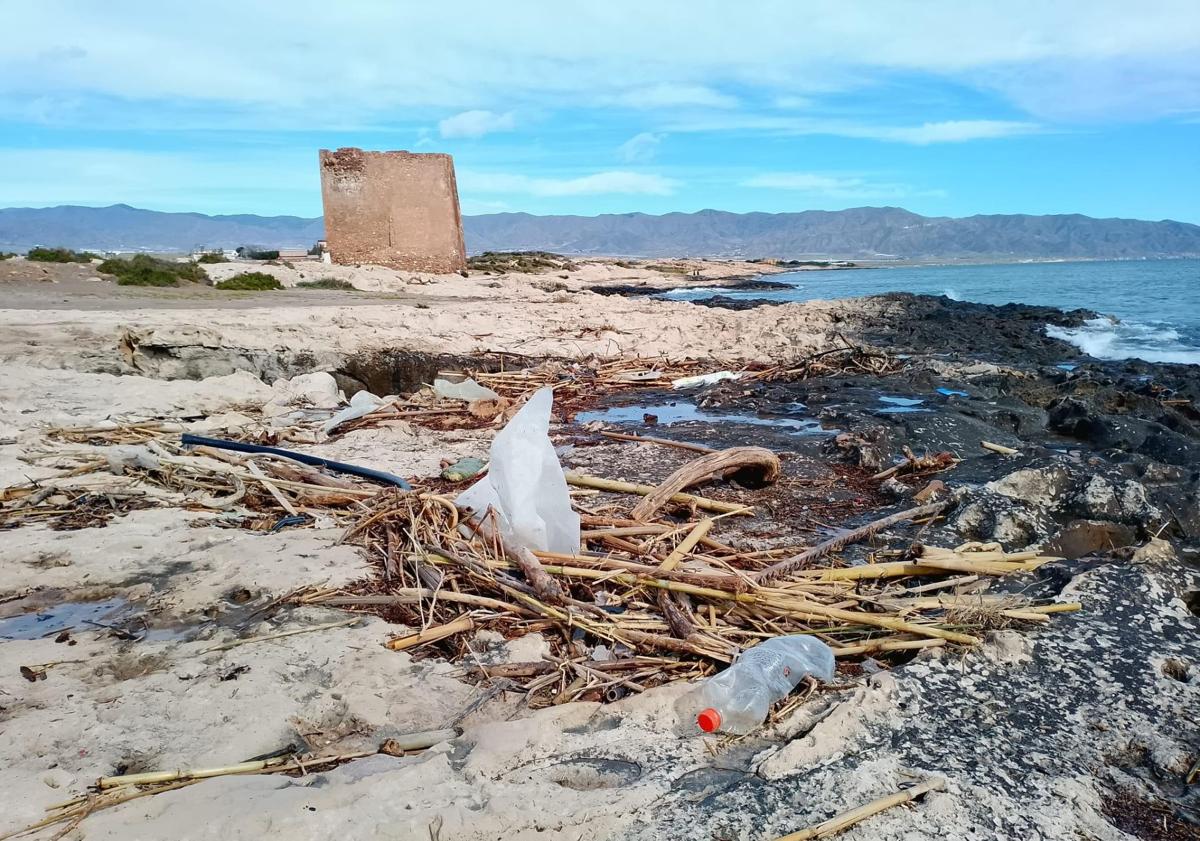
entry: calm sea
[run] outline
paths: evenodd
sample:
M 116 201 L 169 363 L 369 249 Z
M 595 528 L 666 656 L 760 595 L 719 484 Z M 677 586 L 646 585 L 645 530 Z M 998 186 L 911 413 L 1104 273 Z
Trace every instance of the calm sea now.
M 1200 259 L 1177 260 L 1032 263 L 959 266 L 904 267 L 837 271 L 806 271 L 769 276 L 769 280 L 787 283 L 790 289 L 723 293 L 735 298 L 766 298 L 789 301 L 850 297 L 898 291 L 947 296 L 954 299 L 992 304 L 1017 303 L 1054 306 L 1064 309 L 1087 308 L 1111 317 L 1093 320 L 1080 329 L 1048 328 L 1049 334 L 1069 341 L 1091 356 L 1103 359 L 1141 358 L 1150 361 L 1200 364 Z M 675 290 L 666 297 L 688 301 L 711 296 L 712 291 Z

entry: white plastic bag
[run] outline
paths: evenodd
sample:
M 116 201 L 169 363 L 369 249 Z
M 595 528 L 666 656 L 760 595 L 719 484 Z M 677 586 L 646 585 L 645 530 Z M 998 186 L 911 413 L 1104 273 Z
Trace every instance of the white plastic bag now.
M 470 401 L 485 399 L 494 400 L 500 397 L 494 390 L 481 385 L 470 377 L 460 382 L 455 382 L 442 378 L 435 378 L 433 385 L 434 393 L 440 398 Z
M 363 417 L 381 407 L 385 401 L 373 394 L 364 390 L 360 390 L 354 394 L 349 402 L 349 406 L 341 410 L 331 417 L 322 427 L 322 432 L 327 435 L 339 426 L 349 421 Z
M 538 390 L 497 435 L 490 449 L 490 466 L 488 475 L 457 497 L 456 504 L 470 509 L 479 517 L 485 515 L 490 505 L 496 511 L 502 535 L 506 540 L 532 550 L 574 554 L 579 550 L 579 516 L 572 510 L 566 480 L 548 435 L 553 390 L 548 387 Z
M 741 374 L 726 370 L 718 372 L 681 378 L 672 381 L 672 389 L 682 389 L 691 388 L 704 385 L 710 385 L 725 380 L 738 380 Z

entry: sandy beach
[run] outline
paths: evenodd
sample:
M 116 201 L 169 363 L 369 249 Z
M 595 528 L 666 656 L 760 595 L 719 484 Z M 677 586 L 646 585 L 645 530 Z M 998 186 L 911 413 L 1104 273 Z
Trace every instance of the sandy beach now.
M 1189 366 L 1089 362 L 1072 373 L 1054 367 L 1072 348 L 1044 335 L 1047 319 L 1073 325 L 1085 316 L 1028 308 L 1012 310 L 902 295 L 733 310 L 604 291 L 738 283 L 763 272 L 761 264 L 689 261 L 681 274 L 597 259 L 543 274 L 430 275 L 365 266 L 263 265 L 286 289 L 260 293 L 119 287 L 86 265 L 44 266 L 13 260 L 0 263 L 0 527 L 0 628 L 13 631 L 0 645 L 1 834 L 36 825 L 108 775 L 230 766 L 287 749 L 352 759 L 286 774 L 221 775 L 56 823 L 31 837 L 251 839 L 277 833 L 313 840 L 351 831 L 398 839 L 772 839 L 921 780 L 945 779 L 919 810 L 890 809 L 843 839 L 1127 838 L 1167 803 L 1173 827 L 1192 828 L 1200 671 L 1196 653 L 1199 520 L 1194 470 L 1200 381 Z M 180 495 L 77 527 L 15 519 L 17 488 L 109 486 L 117 467 L 65 478 L 59 457 L 90 447 L 103 462 L 110 445 L 64 438 L 51 430 L 143 422 L 219 437 L 265 426 L 272 416 L 337 409 L 286 385 L 290 378 L 327 371 L 346 399 L 364 387 L 380 396 L 418 394 L 440 369 L 513 370 L 547 361 L 700 360 L 704 371 L 795 367 L 819 353 L 851 345 L 892 361 L 878 372 L 848 367 L 796 380 L 718 383 L 684 395 L 652 390 L 584 400 L 588 411 L 628 408 L 632 423 L 555 418 L 551 433 L 567 468 L 655 485 L 696 454 L 596 435 L 603 428 L 724 446 L 755 444 L 783 454 L 785 478 L 774 492 L 715 485 L 703 492 L 761 506 L 754 523 L 721 522 L 713 534 L 754 547 L 802 546 L 910 503 L 865 480 L 903 453 L 954 452 L 958 466 L 937 475 L 954 507 L 928 529 L 888 532 L 879 549 L 919 539 L 942 548 L 975 541 L 1062 558 L 988 592 L 1084 606 L 1047 622 L 986 628 L 978 647 L 938 646 L 901 659 L 847 659 L 834 679 L 748 737 L 721 740 L 697 734 L 687 714 L 688 681 L 673 681 L 611 701 L 581 700 L 539 708 L 522 692 L 468 678 L 470 662 L 383 647 L 403 629 L 378 616 L 277 601 L 307 588 L 338 589 L 378 574 L 362 549 L 342 541 L 350 514 L 276 530 L 251 530 Z M 287 447 L 432 483 L 448 462 L 486 455 L 502 419 L 451 427 L 398 419 Z M 481 663 L 529 663 L 549 654 L 548 632 L 511 637 L 480 630 L 463 642 Z M 377 751 L 388 738 L 451 729 L 426 749 L 397 757 Z M 639 417 L 683 403 L 697 416 L 677 427 Z M 297 282 L 330 276 L 360 291 L 298 289 Z M 232 263 L 206 267 L 217 281 L 246 268 Z M 984 439 L 1017 452 L 1007 457 L 979 446 Z

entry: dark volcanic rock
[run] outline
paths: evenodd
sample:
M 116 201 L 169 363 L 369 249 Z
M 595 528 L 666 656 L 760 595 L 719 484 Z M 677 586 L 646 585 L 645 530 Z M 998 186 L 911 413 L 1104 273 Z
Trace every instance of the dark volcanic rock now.
M 1084 604 L 1083 612 L 1060 616 L 1043 630 L 995 631 L 984 648 L 967 654 L 931 651 L 902 668 L 872 677 L 857 689 L 828 692 L 806 703 L 781 729 L 792 738 L 757 755 L 754 775 L 722 778 L 722 786 L 693 798 L 673 794 L 669 808 L 657 808 L 626 836 L 635 839 L 769 838 L 807 826 L 919 780 L 940 776 L 947 780 L 946 792 L 927 796 L 915 809 L 885 811 L 850 835 L 880 840 L 1120 838 L 1106 804 L 1119 792 L 1160 806 L 1160 814 L 1200 809 L 1200 789 L 1182 782 L 1199 748 L 1194 724 L 1200 713 L 1200 667 L 1195 658 L 1200 621 L 1183 606 L 1183 598 L 1195 589 L 1197 576 L 1175 560 L 1120 561 L 1110 557 L 1058 564 L 1039 580 L 1019 586 Z

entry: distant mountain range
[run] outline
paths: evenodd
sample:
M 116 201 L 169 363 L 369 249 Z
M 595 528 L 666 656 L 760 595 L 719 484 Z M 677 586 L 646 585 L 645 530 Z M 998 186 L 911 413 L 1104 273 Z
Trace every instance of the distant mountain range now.
M 491 214 L 464 218 L 468 250 L 548 250 L 566 254 L 659 257 L 690 256 L 799 259 L 813 258 L 986 259 L 1125 258 L 1200 256 L 1200 226 L 1181 222 L 1094 218 L 1081 215 L 982 215 L 960 218 L 922 216 L 897 207 L 866 207 L 835 211 L 738 214 L 711 210 L 655 216 L 637 213 L 593 216 L 538 216 L 522 213 Z M 307 247 L 323 236 L 322 218 L 243 215 L 209 216 L 197 213 L 166 213 L 115 205 L 102 208 L 71 206 L 0 209 L 0 250 L 23 250 L 35 245 L 112 250 L 189 251 L 197 247 L 226 248 L 249 244 L 270 247 Z
M 211 216 L 198 213 L 168 213 L 141 209 L 120 204 L 99 208 L 67 205 L 48 208 L 0 208 L 0 250 L 24 250 L 35 245 L 58 246 L 81 249 L 106 250 L 189 251 L 196 247 L 223 248 L 249 244 L 285 247 L 309 247 L 324 236 L 323 220 L 288 216 L 225 215 Z

